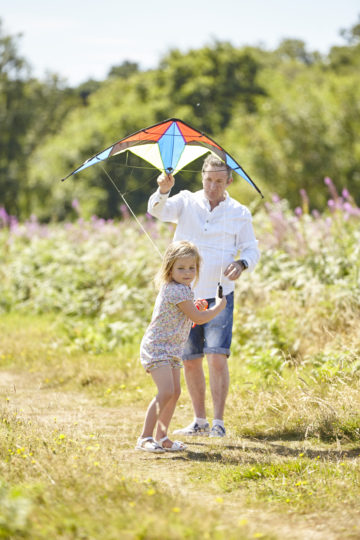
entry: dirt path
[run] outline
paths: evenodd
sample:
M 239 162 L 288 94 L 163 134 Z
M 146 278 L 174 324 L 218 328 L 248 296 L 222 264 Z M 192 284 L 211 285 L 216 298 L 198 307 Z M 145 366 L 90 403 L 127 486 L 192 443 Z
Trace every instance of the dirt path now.
M 222 509 L 224 523 L 237 523 L 240 518 L 256 524 L 256 528 L 276 535 L 280 538 L 287 538 L 295 540 L 336 540 L 343 537 L 331 531 L 338 530 L 336 526 L 332 527 L 329 521 L 324 522 L 319 520 L 316 515 L 303 517 L 288 516 L 282 521 L 280 516 L 246 508 L 241 491 L 228 494 L 219 491 L 216 482 L 207 484 L 207 491 L 200 490 L 191 479 L 194 469 L 194 463 L 208 461 L 210 468 L 216 469 L 216 456 L 227 459 L 230 464 L 253 463 L 257 456 L 265 454 L 295 452 L 280 443 L 254 441 L 196 439 L 188 441 L 188 452 L 181 454 L 166 454 L 158 456 L 132 451 L 137 435 L 136 430 L 143 420 L 144 408 L 113 408 L 100 406 L 82 393 L 67 392 L 50 388 L 44 388 L 39 378 L 34 375 L 24 375 L 1 371 L 0 376 L 0 396 L 2 404 L 6 400 L 10 411 L 25 419 L 29 419 L 42 425 L 44 429 L 54 429 L 55 423 L 64 433 L 86 436 L 90 433 L 101 433 L 102 438 L 112 438 L 117 457 L 127 475 L 140 478 L 150 478 L 164 486 L 172 493 L 180 495 L 206 506 L 210 513 L 212 508 L 219 510 L 218 495 L 223 499 Z M 212 450 L 212 459 L 209 461 L 209 446 Z

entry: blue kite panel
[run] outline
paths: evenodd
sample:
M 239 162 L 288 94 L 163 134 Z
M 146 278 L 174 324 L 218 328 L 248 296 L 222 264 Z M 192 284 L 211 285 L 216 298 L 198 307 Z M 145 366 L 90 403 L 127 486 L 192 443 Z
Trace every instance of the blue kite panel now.
M 107 159 L 113 147 L 111 147 L 107 149 L 103 151 L 103 152 L 92 158 L 86 162 L 79 168 L 75 171 L 76 173 L 99 162 L 100 161 Z
M 252 185 L 253 185 L 252 181 L 250 179 L 243 170 L 237 162 L 227 154 L 226 155 L 226 164 L 231 167 L 234 171 L 240 175 L 247 181 Z
M 170 172 L 175 169 L 178 162 L 182 154 L 185 144 L 183 137 L 176 123 L 173 122 L 159 140 L 158 143 L 160 152 L 164 166 L 165 171 L 169 171 Z

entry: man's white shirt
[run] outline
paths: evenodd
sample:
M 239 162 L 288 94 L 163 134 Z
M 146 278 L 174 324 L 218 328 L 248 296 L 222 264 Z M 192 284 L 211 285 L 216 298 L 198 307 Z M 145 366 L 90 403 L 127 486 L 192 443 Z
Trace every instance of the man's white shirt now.
M 225 200 L 221 202 L 212 210 L 203 189 L 194 193 L 185 190 L 172 197 L 167 194 L 161 194 L 159 188 L 150 198 L 148 204 L 148 212 L 153 216 L 164 222 L 177 223 L 174 240 L 186 240 L 195 244 L 199 250 L 202 260 L 199 280 L 194 289 L 195 298 L 213 298 L 216 294 L 217 284 L 220 280 L 225 295 L 233 291 L 235 284 L 222 274 L 228 265 L 236 259 L 238 255 L 247 261 L 249 266 L 247 271 L 252 271 L 259 259 L 260 255 L 258 244 L 254 234 L 251 215 L 249 210 L 231 197 L 225 191 Z

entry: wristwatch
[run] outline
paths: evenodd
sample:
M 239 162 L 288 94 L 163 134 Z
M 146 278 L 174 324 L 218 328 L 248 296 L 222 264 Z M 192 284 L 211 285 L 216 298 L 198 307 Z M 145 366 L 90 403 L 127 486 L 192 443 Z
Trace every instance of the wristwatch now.
M 243 269 L 244 270 L 246 270 L 248 267 L 249 266 L 247 261 L 244 259 L 242 259 L 238 261 L 241 265 L 242 263 Z

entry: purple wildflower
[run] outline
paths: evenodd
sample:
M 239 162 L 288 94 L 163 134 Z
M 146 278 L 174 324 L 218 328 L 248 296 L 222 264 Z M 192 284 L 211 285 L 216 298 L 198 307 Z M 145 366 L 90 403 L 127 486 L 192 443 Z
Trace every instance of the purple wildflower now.
M 360 209 L 354 206 L 348 202 L 345 202 L 343 206 L 344 211 L 348 214 L 351 215 L 355 215 L 359 216 L 360 214 Z
M 331 211 L 335 211 L 337 205 L 336 204 L 334 200 L 333 199 L 329 199 L 327 203 L 329 208 Z
M 19 224 L 18 219 L 14 216 L 10 215 L 12 216 L 9 216 L 9 228 L 12 230 L 16 228 Z
M 9 216 L 7 213 L 5 208 L 4 207 L 0 207 L 0 222 L 2 222 L 2 226 L 4 227 L 8 225 L 9 221 Z
M 309 198 L 305 189 L 300 189 L 300 193 L 302 200 L 302 209 L 303 213 L 308 214 L 309 212 Z
M 78 199 L 73 199 L 72 203 L 71 204 L 72 208 L 76 211 L 77 214 L 80 214 L 80 205 Z
M 333 198 L 333 199 L 337 200 L 339 197 L 338 193 L 332 180 L 330 177 L 325 177 L 324 182 L 327 186 Z

